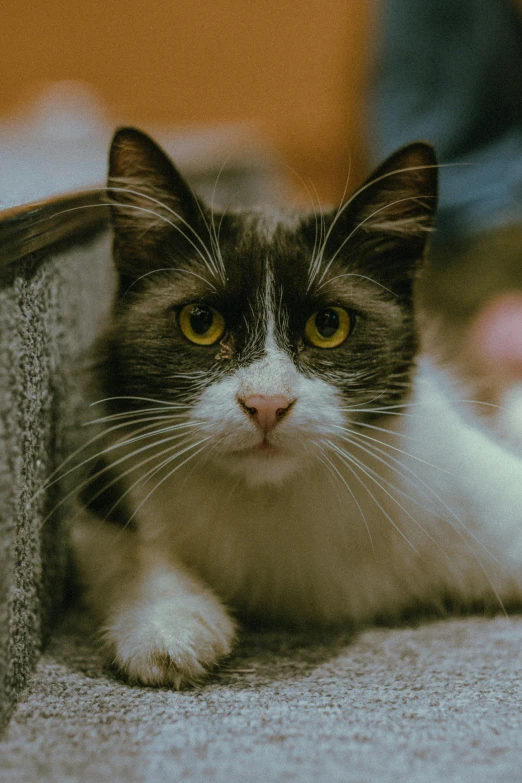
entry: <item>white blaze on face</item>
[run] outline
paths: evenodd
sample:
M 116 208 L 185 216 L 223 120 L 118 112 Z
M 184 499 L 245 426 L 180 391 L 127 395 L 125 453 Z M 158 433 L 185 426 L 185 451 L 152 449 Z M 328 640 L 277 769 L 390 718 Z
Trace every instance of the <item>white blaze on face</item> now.
M 276 338 L 275 288 L 272 270 L 267 266 L 265 282 L 265 290 L 260 302 L 263 322 L 263 329 L 265 333 L 264 350 L 262 358 L 239 370 L 238 375 L 239 384 L 238 391 L 238 397 L 243 398 L 253 395 L 272 396 L 283 396 L 293 401 L 297 388 L 299 374 L 289 355 L 277 345 Z

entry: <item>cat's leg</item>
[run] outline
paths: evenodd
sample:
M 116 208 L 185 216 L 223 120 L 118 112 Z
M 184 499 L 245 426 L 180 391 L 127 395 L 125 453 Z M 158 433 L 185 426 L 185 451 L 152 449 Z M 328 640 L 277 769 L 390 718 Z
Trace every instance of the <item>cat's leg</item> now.
M 152 685 L 169 685 L 179 688 L 197 681 L 224 656 L 230 652 L 235 634 L 235 624 L 221 603 L 208 587 L 180 563 L 140 543 L 137 534 L 104 523 L 85 512 L 82 519 L 74 528 L 73 545 L 80 577 L 84 584 L 88 602 L 103 624 L 104 638 L 113 661 L 130 680 Z

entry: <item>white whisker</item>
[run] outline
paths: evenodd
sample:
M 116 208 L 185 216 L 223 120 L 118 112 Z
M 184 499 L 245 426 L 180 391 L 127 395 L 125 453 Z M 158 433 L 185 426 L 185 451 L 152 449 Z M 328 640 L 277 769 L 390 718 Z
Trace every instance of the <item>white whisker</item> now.
M 130 421 L 123 421 L 122 426 L 129 426 L 133 422 L 139 422 L 145 420 L 147 416 L 153 413 L 158 414 L 152 418 L 157 420 L 174 419 L 186 416 L 186 412 L 167 413 L 167 408 L 142 408 L 135 410 L 116 413 L 83 422 L 81 426 L 86 427 L 96 424 L 107 423 L 113 421 L 120 421 L 127 419 Z
M 90 407 L 106 402 L 122 400 L 128 400 L 150 402 L 165 406 L 168 409 L 189 409 L 192 407 L 187 404 L 180 404 L 156 399 L 130 395 L 126 395 L 122 396 L 115 396 L 103 398 L 91 403 L 90 402 Z
M 420 198 L 429 198 L 429 196 L 423 196 L 419 197 L 415 196 L 410 196 L 395 200 L 375 210 L 369 215 L 357 224 L 357 225 L 343 240 L 329 260 L 322 272 L 318 282 L 321 283 L 343 248 L 356 232 L 378 214 L 400 203 L 411 201 L 416 201 Z M 393 296 L 396 295 L 392 292 Z
M 144 423 L 144 418 L 137 420 L 133 420 L 117 424 L 98 433 L 70 454 L 48 476 L 45 483 L 33 496 L 31 500 L 34 501 L 42 492 L 47 490 L 56 483 L 75 470 L 90 461 L 99 457 L 99 451 L 95 456 L 88 459 L 77 465 L 66 472 L 62 473 L 63 468 L 68 464 L 79 454 L 97 441 L 105 437 L 110 433 L 122 428 Z M 137 432 L 139 432 L 155 425 L 150 423 Z M 151 423 L 157 421 L 156 417 L 150 419 Z
M 179 469 L 191 459 L 192 459 L 204 449 L 206 444 L 210 439 L 210 435 L 187 447 L 180 453 L 169 459 L 170 462 L 176 459 L 191 448 L 194 448 L 202 444 L 201 448 L 193 454 L 190 455 L 178 465 L 174 468 L 162 479 L 155 486 L 138 505 L 129 519 L 128 523 L 130 523 L 143 505 L 155 491 Z
M 407 457 L 408 457 L 449 475 L 452 475 L 451 472 L 441 467 L 427 461 L 398 447 L 388 443 L 383 444 L 383 441 L 366 434 L 367 433 L 357 433 L 358 437 L 377 443 L 381 445 L 385 445 L 389 448 L 402 454 Z M 336 429 L 340 429 L 342 431 L 346 431 L 345 428 L 338 425 L 334 425 Z
M 79 492 L 86 487 L 102 474 L 112 469 L 125 461 L 133 458 L 138 454 L 167 442 L 175 440 L 184 435 L 186 433 L 181 433 L 137 449 L 108 464 L 98 471 L 90 476 L 65 495 L 61 499 L 53 508 L 42 521 L 40 525 L 40 529 L 57 510 L 65 503 L 72 498 L 78 495 Z M 120 478 L 127 473 L 120 473 L 118 477 L 110 482 L 99 494 L 102 494 Z M 149 459 L 151 460 L 161 455 L 153 454 Z M 97 459 L 101 456 L 99 453 L 90 459 Z M 134 465 L 129 472 L 137 468 Z M 70 472 L 80 466 L 75 466 Z M 62 478 L 61 475 L 58 480 Z
M 348 491 L 355 503 L 362 517 L 371 545 L 372 549 L 375 555 L 375 547 L 372 535 L 364 512 L 354 492 L 340 472 L 333 464 L 324 452 L 322 448 L 321 451 L 324 459 L 342 482 Z
M 152 270 L 142 275 L 133 282 L 125 292 L 125 296 L 132 287 L 142 280 L 154 274 L 165 272 L 178 272 L 191 275 L 199 279 L 212 289 L 214 291 L 216 291 L 216 286 L 202 276 L 191 270 L 171 266 Z
M 94 495 L 90 498 L 91 502 L 101 496 L 113 485 L 150 462 L 188 443 L 189 446 L 162 460 L 160 464 L 154 465 L 129 486 L 107 512 L 105 519 L 109 518 L 112 513 L 137 486 L 145 483 L 160 471 L 165 466 L 184 453 L 190 448 L 191 439 L 189 437 L 182 441 L 166 448 L 142 461 L 138 464 L 132 466 L 123 472 L 119 474 Z M 125 524 L 124 529 L 129 525 L 132 517 Z
M 437 170 L 445 165 L 453 165 L 451 164 L 437 164 L 433 165 L 427 165 L 408 167 L 387 172 L 368 181 L 355 191 L 351 197 L 343 204 L 339 208 L 327 232 L 320 251 L 316 268 L 313 275 L 309 280 L 308 289 L 313 283 L 315 278 L 319 272 L 323 261 L 328 241 L 334 228 L 341 216 L 345 211 L 354 201 L 359 196 L 369 188 L 372 187 L 382 181 L 399 174 L 436 168 Z
M 464 523 L 455 512 L 451 509 L 434 489 L 400 460 L 394 457 L 383 450 L 372 444 L 361 444 L 354 440 L 345 439 L 353 445 L 364 451 L 375 459 L 384 464 L 387 468 L 392 470 L 404 479 L 413 483 L 413 479 L 419 482 L 442 507 L 457 523 L 469 537 L 484 550 L 487 555 L 498 563 L 500 562 L 487 547 L 476 536 Z M 446 517 L 437 509 L 436 513 L 441 519 L 451 525 L 452 529 L 465 541 L 462 537 L 461 532 L 457 530 L 450 520 Z M 391 462 L 400 466 L 400 469 L 392 465 Z M 359 433 L 351 433 L 356 438 Z M 420 505 L 420 503 L 412 498 L 409 498 L 412 500 Z M 388 444 L 382 443 L 383 447 Z M 378 454 L 384 455 L 380 458 Z
M 411 543 L 407 537 L 394 521 L 375 496 L 362 480 L 356 473 L 352 465 L 354 465 L 378 485 L 378 483 L 366 470 L 358 460 L 341 449 L 335 444 L 328 440 L 324 441 L 341 459 L 341 460 L 367 492 L 388 521 L 396 531 L 415 552 L 419 554 L 415 546 Z

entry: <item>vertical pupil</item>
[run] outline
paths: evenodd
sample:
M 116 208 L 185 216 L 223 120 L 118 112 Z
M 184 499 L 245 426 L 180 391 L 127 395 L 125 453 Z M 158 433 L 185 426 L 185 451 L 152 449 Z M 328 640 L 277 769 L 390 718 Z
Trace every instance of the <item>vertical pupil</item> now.
M 316 319 L 316 327 L 318 332 L 323 338 L 331 338 L 339 329 L 339 316 L 333 309 L 326 309 L 317 314 Z
M 203 335 L 207 333 L 212 325 L 214 317 L 212 311 L 206 307 L 195 306 L 192 310 L 190 316 L 190 326 L 197 335 Z

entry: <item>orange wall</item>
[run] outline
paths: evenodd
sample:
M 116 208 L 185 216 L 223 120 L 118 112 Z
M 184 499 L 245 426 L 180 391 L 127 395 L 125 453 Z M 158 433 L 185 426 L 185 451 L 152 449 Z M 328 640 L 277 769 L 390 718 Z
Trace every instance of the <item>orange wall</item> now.
M 23 3 L 6 3 L 2 9 L 2 45 L 0 49 L 0 114 L 10 111 L 39 82 L 58 79 L 80 79 L 93 83 L 117 119 L 142 124 L 250 121 L 268 136 L 286 161 L 303 175 L 311 176 L 323 197 L 332 198 L 343 189 L 349 154 L 353 153 L 353 183 L 362 176 L 364 101 L 373 0 L 150 0 L 48 0 L 27 0 Z

